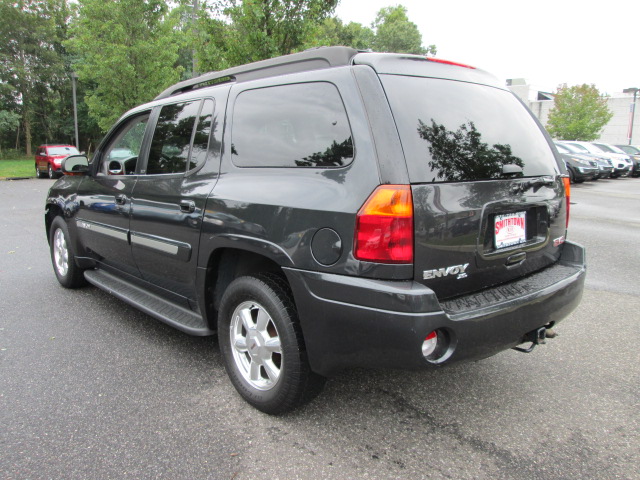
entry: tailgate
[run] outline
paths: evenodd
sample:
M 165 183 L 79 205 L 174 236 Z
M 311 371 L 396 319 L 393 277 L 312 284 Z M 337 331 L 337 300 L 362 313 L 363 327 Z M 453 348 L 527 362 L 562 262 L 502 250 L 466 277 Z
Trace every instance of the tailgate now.
M 472 292 L 514 279 L 545 267 L 558 260 L 565 231 L 565 218 L 563 189 L 560 178 L 556 177 L 552 184 L 528 188 L 529 179 L 507 180 L 445 184 L 424 184 L 412 186 L 414 207 L 415 240 L 414 279 L 428 286 L 436 292 L 439 298 L 446 298 Z
M 441 299 L 464 294 L 509 281 L 545 267 L 559 259 L 566 229 L 566 206 L 563 186 L 555 151 L 541 126 L 524 105 L 508 90 L 492 85 L 433 77 L 433 66 L 420 77 L 420 62 L 414 62 L 412 76 L 385 72 L 379 76 L 390 104 L 401 141 L 413 194 L 415 239 L 414 262 L 414 279 L 432 288 Z

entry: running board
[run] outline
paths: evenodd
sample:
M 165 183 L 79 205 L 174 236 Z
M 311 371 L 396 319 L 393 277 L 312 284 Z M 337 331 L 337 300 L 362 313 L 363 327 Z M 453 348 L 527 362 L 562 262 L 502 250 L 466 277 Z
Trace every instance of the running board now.
M 185 308 L 178 306 L 119 277 L 99 269 L 85 270 L 84 275 L 88 282 L 153 317 L 175 328 L 191 335 L 200 336 L 210 335 L 215 333 L 207 327 L 201 315 Z

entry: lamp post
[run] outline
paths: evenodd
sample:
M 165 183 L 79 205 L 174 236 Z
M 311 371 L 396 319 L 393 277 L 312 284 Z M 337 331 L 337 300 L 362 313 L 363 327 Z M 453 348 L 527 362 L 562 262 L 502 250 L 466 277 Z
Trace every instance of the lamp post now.
M 637 93 L 640 89 L 636 87 L 631 88 L 623 89 L 623 93 L 633 93 L 633 102 L 630 107 L 630 125 L 628 135 L 628 144 L 630 145 L 632 144 L 633 130 L 634 121 L 635 113 L 636 99 Z
M 73 106 L 74 119 L 75 139 L 75 147 L 79 150 L 78 128 L 77 117 L 77 111 L 76 88 L 76 80 L 78 77 L 75 72 L 71 72 L 72 84 Z

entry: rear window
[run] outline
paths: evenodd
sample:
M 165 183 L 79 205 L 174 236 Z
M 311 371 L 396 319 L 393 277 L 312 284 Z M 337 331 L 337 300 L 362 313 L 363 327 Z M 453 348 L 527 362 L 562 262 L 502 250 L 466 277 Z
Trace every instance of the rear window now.
M 487 180 L 501 178 L 503 164 L 514 164 L 521 167 L 525 176 L 554 175 L 555 157 L 542 132 L 530 114 L 510 92 L 488 86 L 440 79 L 391 75 L 380 75 L 381 79 L 390 103 L 398 127 L 408 166 L 411 181 L 415 183 Z

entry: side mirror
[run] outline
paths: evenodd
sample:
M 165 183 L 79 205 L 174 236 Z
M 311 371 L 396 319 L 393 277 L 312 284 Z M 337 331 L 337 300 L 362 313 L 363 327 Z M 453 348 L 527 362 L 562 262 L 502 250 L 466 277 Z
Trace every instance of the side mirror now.
M 83 155 L 72 155 L 67 157 L 62 161 L 61 168 L 62 172 L 66 175 L 83 175 L 89 173 L 89 163 L 87 157 Z

